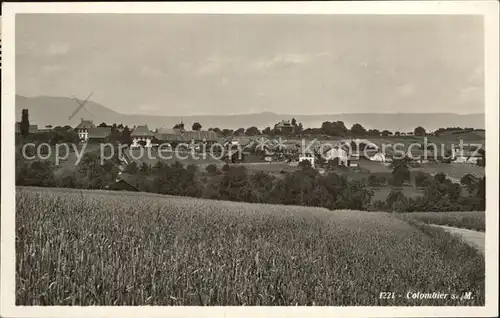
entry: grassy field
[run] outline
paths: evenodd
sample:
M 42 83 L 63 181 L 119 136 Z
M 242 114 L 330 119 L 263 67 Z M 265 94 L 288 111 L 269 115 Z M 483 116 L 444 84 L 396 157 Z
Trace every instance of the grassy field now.
M 411 169 L 413 172 L 418 170 L 433 174 L 438 173 L 445 173 L 449 177 L 455 180 L 459 181 L 463 176 L 467 174 L 471 174 L 477 178 L 481 178 L 485 176 L 485 168 L 480 166 L 471 164 L 453 163 L 448 164 L 444 163 L 430 163 L 426 164 L 422 164 L 417 167 Z
M 265 162 L 263 163 L 248 163 L 234 164 L 234 166 L 244 166 L 248 171 L 257 172 L 261 171 L 269 173 L 279 173 L 282 171 L 288 172 L 292 172 L 298 170 L 299 168 L 286 163 L 278 162 L 273 162 L 271 163 Z
M 385 202 L 390 192 L 394 190 L 396 191 L 400 191 L 407 197 L 409 197 L 414 198 L 419 196 L 423 196 L 424 192 L 424 190 L 419 189 L 412 186 L 407 186 L 395 187 L 389 186 L 386 186 L 382 187 L 373 187 L 372 190 L 374 191 L 374 195 L 372 199 L 372 201 L 378 200 L 383 201 Z
M 479 212 L 417 212 L 404 214 L 404 218 L 421 221 L 422 222 L 431 224 L 444 225 L 455 227 L 475 230 L 480 231 L 485 231 L 485 211 Z
M 411 225 L 389 214 L 352 211 L 332 211 L 316 208 L 250 204 L 138 193 L 19 187 L 16 192 L 16 305 L 298 305 L 484 305 L 484 258 L 473 249 L 443 232 Z M 406 298 L 407 292 L 431 292 L 435 291 L 451 293 L 473 292 L 474 300 L 419 300 Z M 392 291 L 402 295 L 390 300 L 379 299 L 379 292 Z
M 173 152 L 164 151 L 160 154 L 157 150 L 151 148 L 151 155 L 148 155 L 148 151 L 143 151 L 142 154 L 140 149 L 131 149 L 126 151 L 130 155 L 130 159 L 134 160 L 139 166 L 144 162 L 152 167 L 160 161 L 166 164 L 172 164 L 177 161 L 185 166 L 191 164 L 201 166 L 205 166 L 209 164 L 222 165 L 225 163 L 221 160 L 216 159 L 218 158 L 214 158 L 209 154 L 195 153 L 194 154 L 190 151 L 179 152 L 176 154 Z
M 386 173 L 388 177 L 389 176 L 391 175 L 392 170 L 389 165 L 379 162 L 375 162 L 370 160 L 364 159 L 362 159 L 358 161 L 358 163 L 359 167 L 372 173 Z

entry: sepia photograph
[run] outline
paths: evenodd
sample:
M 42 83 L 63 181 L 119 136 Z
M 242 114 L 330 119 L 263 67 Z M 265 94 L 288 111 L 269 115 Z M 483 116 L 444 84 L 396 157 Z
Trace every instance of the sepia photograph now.
M 205 307 L 213 307 L 212 315 L 273 316 L 279 314 L 363 316 L 498 316 L 498 2 L 492 2 L 417 2 L 366 3 L 172 3 L 102 3 L 2 4 L 2 291 L 2 316 L 61 317 L 147 315 L 193 316 Z

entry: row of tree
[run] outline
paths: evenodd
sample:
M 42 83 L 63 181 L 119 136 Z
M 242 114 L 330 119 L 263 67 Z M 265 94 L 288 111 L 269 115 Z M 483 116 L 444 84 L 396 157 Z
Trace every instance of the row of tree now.
M 311 167 L 308 161 L 303 161 L 300 170 L 284 174 L 282 179 L 265 172 L 249 173 L 244 166 L 230 166 L 226 165 L 220 170 L 214 165 L 207 165 L 206 170 L 208 176 L 201 177 L 197 167 L 193 165 L 183 167 L 179 162 L 169 165 L 159 162 L 155 166 L 151 167 L 144 163 L 140 167 L 133 163 L 126 167 L 126 172 L 134 175 L 134 185 L 144 191 L 175 195 L 181 195 L 223 200 L 257 203 L 266 203 L 292 205 L 318 206 L 333 209 L 352 209 L 365 210 L 369 207 L 373 193 L 362 181 L 349 181 L 346 177 L 333 173 L 325 175 L 321 175 Z
M 375 201 L 371 207 L 373 210 L 384 211 L 411 212 L 430 211 L 444 212 L 451 211 L 484 211 L 486 203 L 485 188 L 485 177 L 479 178 L 474 178 L 472 182 L 466 184 L 462 183 L 462 185 L 452 182 L 443 174 L 438 174 L 433 177 L 427 175 L 421 177 L 420 185 L 424 188 L 424 194 L 420 196 L 405 196 L 402 190 L 392 190 L 385 201 Z M 463 185 L 467 189 L 465 194 L 463 194 Z M 468 176 L 463 177 L 468 179 Z
M 415 183 L 419 188 L 424 189 L 424 195 L 417 197 L 406 197 L 403 191 L 397 190 L 391 191 L 385 201 L 371 201 L 374 194 L 372 187 L 384 185 L 387 180 L 379 175 L 370 176 L 367 181 L 349 180 L 344 176 L 332 172 L 322 175 L 310 166 L 308 161 L 302 161 L 298 171 L 286 173 L 280 178 L 265 172 L 250 173 L 242 166 L 225 166 L 220 170 L 214 165 L 207 166 L 205 174 L 201 173 L 195 165 L 184 166 L 177 162 L 171 165 L 160 162 L 151 167 L 145 163 L 139 166 L 134 162 L 127 166 L 125 172 L 130 177 L 127 182 L 142 191 L 166 194 L 245 202 L 314 206 L 323 207 L 330 209 L 346 209 L 409 212 L 416 211 L 440 211 L 485 210 L 485 178 L 476 178 L 470 175 L 462 177 L 462 186 L 451 182 L 444 174 L 431 175 L 419 172 L 414 176 Z M 61 187 L 95 189 L 114 189 L 119 171 L 117 159 L 108 160 L 101 166 L 98 153 L 86 153 L 77 170 L 55 177 L 54 166 L 47 161 L 35 161 L 28 163 L 20 158 L 16 164 L 16 184 L 20 185 Z M 394 166 L 393 180 L 400 174 L 406 176 L 403 162 Z

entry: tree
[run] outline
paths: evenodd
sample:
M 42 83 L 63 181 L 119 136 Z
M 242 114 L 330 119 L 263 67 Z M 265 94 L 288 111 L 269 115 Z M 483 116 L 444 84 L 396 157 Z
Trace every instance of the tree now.
M 310 161 L 308 160 L 303 160 L 299 162 L 298 166 L 302 169 L 311 168 L 312 166 Z
M 435 181 L 440 184 L 443 183 L 444 183 L 447 178 L 446 174 L 442 172 L 440 172 L 435 175 L 434 176 Z
M 293 117 L 291 122 L 292 126 L 296 127 L 297 125 L 296 119 L 294 118 Z
M 181 122 L 181 123 L 174 125 L 173 129 L 177 129 L 184 130 L 184 123 Z
M 391 132 L 387 130 L 383 130 L 382 132 L 382 136 L 386 136 L 384 137 L 392 135 L 392 132 Z
M 294 128 L 294 133 L 297 134 L 301 134 L 303 131 L 303 127 L 302 123 L 299 123 L 297 127 Z
M 144 174 L 148 174 L 151 170 L 150 164 L 149 166 L 146 162 L 143 162 L 140 167 L 140 172 Z
M 476 177 L 475 177 L 471 174 L 466 174 L 461 178 L 460 183 L 465 187 L 466 187 L 469 192 L 469 193 L 473 193 L 476 190 L 479 183 Z
M 219 194 L 221 199 L 233 201 L 252 202 L 254 198 L 253 192 L 249 178 L 245 167 L 241 166 L 236 167 L 230 167 L 224 174 L 220 180 L 219 187 Z
M 345 125 L 342 121 L 332 122 L 331 122 L 325 121 L 327 122 L 323 122 L 321 128 L 319 129 L 320 133 L 332 136 L 346 136 L 349 132 Z
M 119 141 L 120 141 L 122 133 L 119 130 L 118 126 L 116 124 L 112 124 L 114 125 L 111 128 L 111 132 L 108 139 L 109 139 L 110 142 L 115 143 Z
M 194 131 L 200 131 L 202 127 L 202 126 L 199 122 L 195 122 L 194 124 L 193 122 L 192 129 Z
M 389 194 L 386 200 L 386 204 L 392 211 L 396 211 L 400 212 L 404 211 L 405 208 L 407 203 L 407 199 L 404 195 L 402 191 L 392 190 Z
M 51 129 L 53 126 L 49 124 L 49 125 L 44 126 L 48 129 Z M 58 127 L 61 128 L 59 125 Z M 57 128 L 57 127 L 56 127 L 56 128 Z
M 28 109 L 23 109 L 22 112 L 22 116 L 20 124 L 20 132 L 23 137 L 27 137 L 29 133 L 29 128 L 30 126 Z
M 479 159 L 477 164 L 480 166 L 485 167 L 486 159 L 485 150 L 482 148 L 478 150 L 478 152 L 481 156 L 481 158 Z
M 263 171 L 259 171 L 251 176 L 250 180 L 252 187 L 254 190 L 255 202 L 264 203 L 270 202 L 272 193 L 273 185 L 274 185 L 275 177 Z
M 427 186 L 430 178 L 431 178 L 430 174 L 426 173 L 422 171 L 417 171 L 415 174 L 414 178 L 415 186 L 418 187 L 423 187 Z
M 396 136 L 400 136 L 400 132 L 398 131 L 397 131 L 393 134 Z
M 246 135 L 249 136 L 253 136 L 260 135 L 260 132 L 258 128 L 254 126 L 247 128 L 245 132 Z
M 77 186 L 77 181 L 74 175 L 72 174 L 73 175 L 68 175 L 57 181 L 58 187 L 69 188 L 76 188 Z
M 368 184 L 371 186 L 377 186 L 377 177 L 373 174 L 371 174 L 368 178 Z
M 363 126 L 357 123 L 351 127 L 351 130 L 350 130 L 353 135 L 358 136 L 366 135 L 367 132 Z
M 101 158 L 99 154 L 90 152 L 84 154 L 78 169 L 78 182 L 81 187 L 89 189 L 103 189 L 107 185 L 111 184 L 116 178 L 118 172 L 116 167 L 109 161 L 105 161 L 104 165 L 101 165 Z
M 237 129 L 234 133 L 235 136 L 240 136 L 244 134 L 245 130 L 244 128 L 241 128 Z
M 366 188 L 364 182 L 360 181 L 348 181 L 341 191 L 340 195 L 337 200 L 335 208 L 342 209 L 365 210 L 371 201 L 374 194 L 372 190 Z
M 392 179 L 393 185 L 397 185 L 398 186 L 402 185 L 404 181 L 408 181 L 410 178 L 410 173 L 409 168 L 407 162 L 407 158 L 402 158 L 404 159 L 394 159 L 390 166 L 392 169 Z
M 189 166 L 185 169 L 182 164 L 177 161 L 170 165 L 163 165 L 159 171 L 157 167 L 155 167 L 155 172 L 156 172 L 152 186 L 155 192 L 165 194 L 189 196 L 194 197 L 201 195 L 200 185 L 196 178 L 196 169 Z
M 48 161 L 42 160 L 44 161 L 33 161 L 30 165 L 26 165 L 21 160 L 20 165 L 21 169 L 17 170 L 17 163 L 16 166 L 16 184 L 22 185 L 33 186 L 54 186 L 56 182 L 54 174 L 54 168 L 53 164 Z
M 479 205 L 478 210 L 483 211 L 485 211 L 486 198 L 485 195 L 485 177 L 482 177 L 479 182 L 477 191 L 476 196 L 479 200 Z
M 128 145 L 132 143 L 131 134 L 130 130 L 129 130 L 128 126 L 124 126 L 126 127 L 122 129 L 124 130 L 122 131 L 119 139 L 122 144 L 126 144 Z
M 414 129 L 414 135 L 417 136 L 425 136 L 426 134 L 426 130 L 421 126 L 419 126 Z
M 139 171 L 137 163 L 134 161 L 133 161 L 127 165 L 125 169 L 125 172 L 132 174 L 135 174 Z
M 209 174 L 214 175 L 217 173 L 217 166 L 214 164 L 210 164 L 206 166 L 205 169 Z
M 269 135 L 270 135 L 271 131 L 271 128 L 270 127 L 266 127 L 263 131 L 262 129 L 262 134 Z

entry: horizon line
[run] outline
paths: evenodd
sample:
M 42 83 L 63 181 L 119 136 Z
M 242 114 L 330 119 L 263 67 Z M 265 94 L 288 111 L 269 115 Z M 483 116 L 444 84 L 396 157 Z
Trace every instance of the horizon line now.
M 186 117 L 209 116 L 229 117 L 230 116 L 243 116 L 263 114 L 283 115 L 290 116 L 331 116 L 354 115 L 425 115 L 429 114 L 436 115 L 456 115 L 460 116 L 477 115 L 485 115 L 485 112 L 463 113 L 441 112 L 363 112 L 355 113 L 357 112 L 347 113 L 324 113 L 302 114 L 281 113 L 269 111 L 264 111 L 245 113 L 221 114 L 190 114 L 166 115 L 138 113 L 126 113 L 114 110 L 114 109 L 89 99 L 88 102 L 96 104 L 119 114 L 127 116 L 149 116 L 172 117 L 186 116 Z M 15 96 L 32 99 L 41 97 L 56 98 L 71 99 L 71 97 L 65 96 L 41 95 L 29 97 L 15 93 Z

